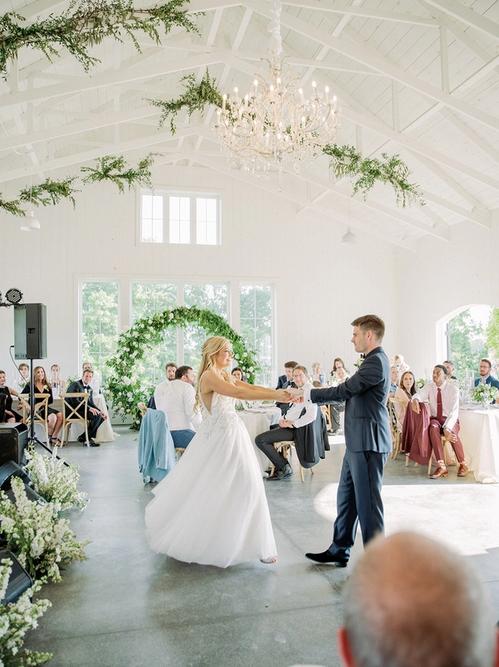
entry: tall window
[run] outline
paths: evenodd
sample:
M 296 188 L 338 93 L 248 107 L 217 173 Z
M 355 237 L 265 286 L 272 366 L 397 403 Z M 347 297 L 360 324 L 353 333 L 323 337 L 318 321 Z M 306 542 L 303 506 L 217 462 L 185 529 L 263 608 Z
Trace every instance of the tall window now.
M 104 380 L 109 374 L 109 370 L 104 362 L 115 353 L 119 329 L 119 286 L 117 282 L 107 281 L 99 282 L 86 282 L 81 285 L 80 300 L 81 313 L 80 320 L 80 339 L 81 343 L 80 362 L 89 361 L 100 373 Z
M 269 386 L 273 383 L 272 373 L 273 367 L 272 346 L 273 330 L 273 297 L 271 285 L 242 285 L 240 289 L 240 318 L 241 334 L 248 344 L 256 353 L 256 357 L 261 368 L 257 376 L 257 382 Z
M 457 378 L 464 383 L 469 383 L 472 378 L 478 376 L 479 359 L 485 357 L 495 357 L 493 338 L 495 310 L 488 306 L 471 306 L 448 321 L 447 326 L 447 358 L 454 362 Z
M 140 241 L 144 243 L 157 243 L 211 245 L 221 244 L 221 197 L 216 194 L 194 193 L 181 193 L 155 190 L 153 195 L 150 191 L 143 191 L 140 196 Z
M 184 287 L 184 302 L 186 306 L 197 306 L 203 309 L 209 309 L 228 320 L 229 303 L 228 305 L 228 288 L 227 284 L 186 284 Z M 184 330 L 183 339 L 183 351 L 184 363 L 191 366 L 195 369 L 198 369 L 201 359 L 201 351 L 202 345 L 206 337 L 205 331 L 199 327 L 195 326 L 189 326 Z
M 177 286 L 173 284 L 153 282 L 133 282 L 131 290 L 131 315 L 134 322 L 138 319 L 150 316 L 176 306 L 177 300 Z M 177 354 L 177 335 L 175 329 L 166 329 L 162 336 L 162 341 L 160 345 L 154 345 L 147 349 L 144 358 L 135 364 L 135 372 L 144 383 L 154 386 L 165 379 L 165 365 L 169 362 L 176 362 Z

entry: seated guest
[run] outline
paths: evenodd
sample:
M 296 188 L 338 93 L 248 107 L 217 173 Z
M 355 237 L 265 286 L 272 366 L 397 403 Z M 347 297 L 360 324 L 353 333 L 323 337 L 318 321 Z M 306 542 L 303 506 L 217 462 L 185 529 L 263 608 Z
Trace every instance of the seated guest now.
M 196 429 L 201 422 L 201 414 L 195 410 L 196 394 L 194 387 L 195 383 L 195 375 L 193 369 L 189 366 L 184 365 L 177 368 L 174 380 L 166 381 L 157 386 L 154 395 L 156 409 L 161 410 L 165 413 L 169 430 L 176 448 L 186 448 L 194 436 Z
M 283 389 L 293 386 L 293 369 L 297 366 L 297 362 L 293 361 L 287 361 L 284 365 L 285 373 L 278 378 L 276 389 Z M 276 406 L 280 409 L 283 416 L 284 416 L 289 408 L 289 404 L 287 403 L 276 402 Z
M 332 401 L 329 405 L 331 419 L 332 433 L 334 435 L 341 433 L 340 413 L 345 411 L 345 401 Z M 342 365 L 337 365 L 336 369 L 331 378 L 330 386 L 336 387 L 346 381 L 349 377 L 349 375 L 342 364 L 343 364 L 340 358 L 335 361 L 340 361 Z
M 409 365 L 405 362 L 403 355 L 397 353 L 394 357 L 393 365 L 396 366 L 400 377 L 402 374 L 410 369 Z
M 236 380 L 245 382 L 245 380 L 243 372 L 241 368 L 237 367 L 236 367 L 232 369 L 231 374 Z
M 50 381 L 54 397 L 57 398 L 64 392 L 65 386 L 65 381 L 61 378 L 60 373 L 60 367 L 58 363 L 53 363 L 50 369 L 51 372 Z
M 87 361 L 82 364 L 82 375 L 86 370 L 90 370 L 92 373 L 92 379 L 90 385 L 92 389 L 93 395 L 101 394 L 101 377 L 99 372 L 95 370 L 93 366 L 90 362 Z
M 492 365 L 489 359 L 484 358 L 480 360 L 479 371 L 480 377 L 476 379 L 474 383 L 475 387 L 482 383 L 483 384 L 487 384 L 499 389 L 499 380 L 491 375 L 491 371 Z
M 285 441 L 296 441 L 298 431 L 315 422 L 317 416 L 318 406 L 314 404 L 293 403 L 290 407 L 285 416 L 280 419 L 277 427 L 258 435 L 255 440 L 257 447 L 269 458 L 275 469 L 269 480 L 281 480 L 291 476 L 293 471 L 287 459 L 274 448 L 274 443 Z M 307 370 L 304 366 L 296 365 L 293 370 L 292 379 L 297 388 L 304 388 L 312 386 L 309 379 Z
M 445 360 L 442 365 L 446 368 L 448 380 L 457 381 L 457 378 L 454 373 L 455 368 L 453 362 L 449 360 Z
M 338 645 L 342 663 L 346 667 L 499 667 L 499 639 L 490 603 L 485 594 L 484 589 L 469 560 L 429 537 L 410 532 L 401 532 L 386 538 L 378 537 L 369 544 L 357 563 L 343 590 L 343 624 L 338 633 Z M 430 581 L 431 585 L 422 586 L 421 582 Z
M 12 403 L 13 401 L 12 396 L 18 397 L 19 395 L 16 390 L 7 386 L 6 381 L 6 372 L 0 369 L 0 397 L 4 395 L 3 404 L 3 416 L 0 414 L 0 421 L 10 423 L 23 421 L 21 415 L 12 409 Z
M 95 438 L 99 427 L 107 418 L 106 413 L 101 412 L 95 404 L 93 400 L 93 391 L 91 385 L 92 381 L 93 371 L 88 368 L 83 372 L 81 379 L 70 384 L 67 389 L 67 393 L 81 393 L 85 392 L 89 394 L 87 405 L 87 418 L 89 443 L 91 447 L 96 447 L 101 446 L 93 439 Z M 69 404 L 75 409 L 78 404 L 79 400 L 76 398 L 67 399 Z M 77 438 L 79 442 L 85 443 L 85 432 Z M 84 417 L 83 407 L 77 412 Z
M 319 362 L 314 362 L 312 365 L 312 369 L 311 380 L 314 385 L 319 387 L 324 386 L 325 380 L 325 375 L 322 370 Z M 316 381 L 320 384 L 315 385 Z
M 393 398 L 399 384 L 399 374 L 397 366 L 392 365 L 390 369 L 390 377 L 391 381 L 389 393 L 389 397 Z
M 51 444 L 60 445 L 61 442 L 58 436 L 62 426 L 63 421 L 63 417 L 61 412 L 49 406 L 53 403 L 53 396 L 51 386 L 47 378 L 44 368 L 40 366 L 36 366 L 33 371 L 34 385 L 33 390 L 35 394 L 49 394 L 48 405 L 49 403 L 47 419 L 49 440 Z M 22 390 L 22 394 L 31 394 L 31 384 L 28 382 Z M 35 404 L 42 402 L 43 398 L 35 398 Z M 40 417 L 45 418 L 44 411 L 40 411 Z M 28 397 L 24 397 L 28 405 L 30 402 Z
M 339 369 L 343 369 L 346 373 L 347 379 L 349 376 L 348 372 L 345 367 L 343 360 L 338 357 L 334 359 L 331 372 L 330 373 L 330 380 L 331 386 L 336 386 L 345 380 L 338 382 L 336 377 L 338 373 Z M 336 381 L 336 385 L 332 383 Z
M 399 385 L 396 390 L 394 396 L 394 405 L 397 422 L 397 428 L 400 434 L 402 433 L 404 421 L 408 405 L 413 398 L 416 392 L 415 376 L 411 371 L 407 371 L 402 374 Z
M 30 370 L 28 364 L 24 362 L 21 362 L 18 367 L 19 374 L 18 385 L 19 389 L 22 390 L 26 384 L 30 382 Z
M 166 376 L 168 381 L 172 381 L 176 379 L 177 364 L 170 362 L 166 364 L 165 368 Z
M 411 405 L 414 412 L 420 413 L 420 402 L 429 404 L 430 418 L 428 433 L 431 447 L 437 462 L 437 468 L 430 476 L 431 480 L 449 476 L 444 460 L 444 454 L 441 436 L 443 435 L 446 441 L 450 442 L 459 463 L 457 477 L 465 477 L 469 471 L 464 461 L 465 460 L 463 446 L 459 438 L 460 427 L 458 418 L 459 404 L 459 390 L 456 384 L 447 380 L 445 367 L 441 365 L 436 365 L 433 370 L 433 382 L 428 383 L 413 396 Z

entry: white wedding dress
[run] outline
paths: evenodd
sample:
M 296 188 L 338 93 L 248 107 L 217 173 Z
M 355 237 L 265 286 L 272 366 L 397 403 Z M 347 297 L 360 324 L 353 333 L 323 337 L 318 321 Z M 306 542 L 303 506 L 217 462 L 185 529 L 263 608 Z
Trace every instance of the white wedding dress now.
M 245 426 L 237 414 L 234 399 L 213 393 L 212 397 L 211 414 L 204 406 L 202 424 L 172 472 L 153 490 L 155 497 L 146 507 L 145 516 L 147 538 L 152 549 L 181 561 L 225 567 L 247 561 L 274 558 L 277 553 L 263 481 L 252 443 Z

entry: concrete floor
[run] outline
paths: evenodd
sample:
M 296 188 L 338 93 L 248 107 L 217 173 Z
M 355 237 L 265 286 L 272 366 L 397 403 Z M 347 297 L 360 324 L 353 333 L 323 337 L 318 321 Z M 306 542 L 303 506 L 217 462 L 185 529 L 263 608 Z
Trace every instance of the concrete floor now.
M 54 603 L 28 641 L 29 648 L 54 652 L 53 667 L 60 666 L 228 666 L 288 667 L 301 664 L 334 667 L 340 664 L 336 654 L 336 631 L 341 621 L 341 590 L 350 570 L 313 566 L 302 556 L 306 550 L 321 550 L 330 544 L 331 520 L 335 512 L 335 493 L 344 446 L 338 437 L 327 457 L 302 484 L 297 474 L 290 480 L 266 485 L 279 554 L 278 566 L 251 563 L 227 569 L 184 564 L 150 552 L 144 538 L 143 509 L 151 497 L 150 488 L 143 486 L 136 464 L 137 434 L 121 427 L 118 441 L 90 450 L 74 443 L 64 450 L 65 458 L 80 465 L 82 488 L 89 492 L 92 501 L 84 512 L 72 515 L 72 524 L 79 537 L 90 539 L 87 561 L 69 566 L 61 583 L 44 587 L 43 594 Z M 384 492 L 387 532 L 408 527 L 438 536 L 472 559 L 489 590 L 499 619 L 499 485 L 484 486 L 474 483 L 472 477 L 458 481 L 452 471 L 447 480 L 429 481 L 421 468 L 405 468 L 402 460 L 387 463 Z M 352 556 L 353 562 L 363 550 L 358 540 Z

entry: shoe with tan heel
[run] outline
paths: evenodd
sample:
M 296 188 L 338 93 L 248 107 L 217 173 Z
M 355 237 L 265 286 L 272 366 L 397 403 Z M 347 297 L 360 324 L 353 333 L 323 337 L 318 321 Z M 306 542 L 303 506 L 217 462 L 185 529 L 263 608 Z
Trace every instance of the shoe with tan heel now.
M 469 467 L 468 469 L 467 465 L 463 462 L 459 464 L 459 466 L 457 474 L 458 477 L 465 477 L 467 476 L 469 472 Z
M 434 472 L 430 475 L 430 479 L 435 479 L 446 478 L 448 475 L 448 471 L 446 467 L 442 466 L 438 466 Z

